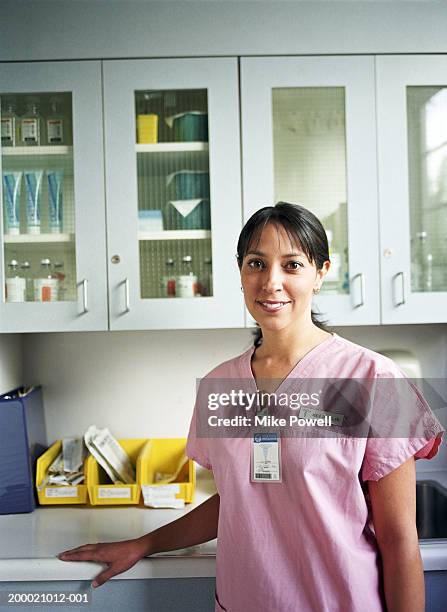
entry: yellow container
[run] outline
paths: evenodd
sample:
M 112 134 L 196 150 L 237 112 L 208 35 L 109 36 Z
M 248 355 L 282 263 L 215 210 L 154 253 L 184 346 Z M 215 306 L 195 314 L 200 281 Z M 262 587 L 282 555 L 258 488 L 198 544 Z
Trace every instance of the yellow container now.
M 139 114 L 137 117 L 137 144 L 152 144 L 158 142 L 158 116 L 155 114 Z
M 138 476 L 138 481 L 141 486 L 148 485 L 155 487 L 163 487 L 164 485 L 155 481 L 155 476 L 157 472 L 165 474 L 172 474 L 176 471 L 186 446 L 186 438 L 175 438 L 173 439 L 149 439 L 139 455 L 137 464 Z M 194 498 L 196 477 L 194 462 L 189 459 L 186 466 L 182 468 L 178 476 L 172 484 L 178 484 L 178 493 L 175 494 L 175 498 L 182 499 L 187 503 L 192 502 Z
M 147 438 L 143 439 L 119 439 L 118 441 L 129 457 L 132 463 L 137 466 L 136 475 L 137 479 L 135 484 L 113 484 L 103 469 L 91 454 L 87 461 L 87 477 L 89 498 L 92 505 L 134 505 L 139 503 L 141 489 L 138 483 L 139 471 L 137 460 L 140 452 L 147 442 Z
M 36 484 L 39 503 L 43 505 L 72 504 L 85 504 L 87 501 L 87 486 L 86 482 L 73 486 L 65 486 L 50 484 L 46 485 L 39 491 L 39 487 L 44 479 L 49 467 L 61 451 L 62 447 L 62 441 L 58 440 L 45 453 L 38 458 L 36 472 Z M 84 462 L 84 474 L 87 474 L 87 459 Z

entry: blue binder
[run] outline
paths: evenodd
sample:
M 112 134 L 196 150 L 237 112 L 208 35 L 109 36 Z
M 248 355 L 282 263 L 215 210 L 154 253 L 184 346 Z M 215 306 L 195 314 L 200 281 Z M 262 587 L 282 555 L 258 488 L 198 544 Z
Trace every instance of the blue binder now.
M 36 505 L 34 482 L 35 468 L 37 459 L 48 447 L 43 407 L 42 389 L 39 385 L 21 398 L 18 391 L 23 392 L 23 387 L 0 396 L 0 514 L 8 514 L 32 512 Z

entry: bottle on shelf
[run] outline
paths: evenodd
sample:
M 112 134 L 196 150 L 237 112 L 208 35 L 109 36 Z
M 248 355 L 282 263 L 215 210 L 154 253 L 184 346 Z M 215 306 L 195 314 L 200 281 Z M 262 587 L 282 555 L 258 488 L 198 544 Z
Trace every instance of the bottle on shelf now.
M 27 104 L 25 113 L 20 120 L 20 142 L 21 146 L 40 146 L 42 143 L 42 117 L 39 111 L 39 106 L 36 100 L 30 99 Z
M 66 144 L 65 138 L 64 118 L 60 110 L 60 100 L 57 98 L 50 98 L 50 112 L 46 120 L 46 141 L 48 145 L 61 145 Z
M 197 278 L 192 269 L 192 258 L 189 254 L 182 257 L 182 270 L 183 274 L 177 277 L 176 288 L 176 293 L 178 297 L 188 298 L 198 296 L 198 283 Z
M 204 295 L 209 296 L 213 296 L 213 286 L 212 265 L 212 261 L 211 257 L 206 257 L 204 261 L 205 276 L 203 286 L 204 284 Z
M 29 261 L 25 261 L 20 264 L 20 268 L 22 271 L 22 275 L 25 280 L 25 284 L 26 288 L 25 292 L 26 296 L 26 301 L 34 301 L 34 294 L 33 281 L 30 262 Z
M 433 256 L 431 252 L 428 236 L 426 231 L 421 231 L 416 234 L 416 240 L 412 249 L 413 260 L 412 263 L 413 285 L 415 291 L 422 292 L 429 292 L 433 290 Z
M 8 102 L 3 109 L 2 106 L 1 117 L 1 146 L 16 146 L 17 118 L 15 106 L 12 102 Z
M 53 302 L 58 300 L 58 288 L 59 280 L 51 271 L 51 264 L 50 260 L 46 258 L 41 260 L 41 268 L 40 273 L 37 278 L 34 279 L 34 300 L 41 302 Z
M 6 283 L 6 290 L 5 294 L 6 302 L 25 302 L 26 286 L 25 278 L 21 277 L 19 271 L 19 262 L 13 258 L 8 264 L 8 270 L 5 285 Z
M 447 291 L 447 266 L 443 265 L 438 265 L 439 273 L 439 286 L 442 291 Z M 443 256 L 440 257 L 442 263 L 447 261 L 447 236 L 444 240 Z
M 342 291 L 345 293 L 349 293 L 350 288 L 349 275 L 349 259 L 348 248 L 347 245 L 344 249 L 344 265 L 343 276 Z
M 331 264 L 330 268 L 324 279 L 323 289 L 327 293 L 336 293 L 340 291 L 341 271 L 341 256 L 337 249 L 334 249 L 333 244 L 333 232 L 330 230 L 326 230 L 327 240 L 328 238 L 329 254 Z
M 174 267 L 175 263 L 172 258 L 168 258 L 165 263 L 165 275 L 162 276 L 160 285 L 161 293 L 161 297 L 169 297 L 171 298 L 176 296 L 176 277 L 174 273 Z
M 58 301 L 65 301 L 66 297 L 67 290 L 66 285 L 66 276 L 64 263 L 63 261 L 59 261 L 54 263 L 54 272 L 53 276 L 58 279 Z

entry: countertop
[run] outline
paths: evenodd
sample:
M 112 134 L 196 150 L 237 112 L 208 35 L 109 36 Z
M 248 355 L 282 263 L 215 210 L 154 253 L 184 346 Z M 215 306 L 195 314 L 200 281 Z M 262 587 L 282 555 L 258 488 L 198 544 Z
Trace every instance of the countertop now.
M 65 562 L 58 559 L 56 555 L 61 552 L 88 543 L 109 542 L 139 537 L 184 515 L 202 503 L 217 491 L 210 472 L 197 465 L 197 481 L 194 502 L 181 509 L 157 509 L 140 506 L 127 507 L 73 506 L 55 506 L 37 507 L 33 513 L 9 515 L 0 515 L 0 581 L 88 580 L 92 580 L 104 567 L 100 564 L 89 562 Z M 214 577 L 217 539 L 204 544 L 144 558 L 128 571 L 120 575 L 119 579 Z
M 214 483 L 209 472 L 197 466 L 197 485 L 194 503 L 186 505 L 184 509 L 153 509 L 142 507 L 39 507 L 32 513 L 0 516 L 0 581 L 91 580 L 102 570 L 102 565 L 90 562 L 63 562 L 56 557 L 59 552 L 88 543 L 114 541 L 138 537 L 180 517 L 199 505 L 216 492 Z M 143 559 L 127 572 L 119 575 L 119 579 L 173 578 L 215 577 L 216 540 L 204 544 L 167 553 L 162 553 Z M 421 554 L 425 570 L 447 570 L 447 540 L 424 541 L 420 542 Z M 429 471 L 417 474 L 418 480 L 434 480 L 447 488 L 447 470 L 441 471 Z

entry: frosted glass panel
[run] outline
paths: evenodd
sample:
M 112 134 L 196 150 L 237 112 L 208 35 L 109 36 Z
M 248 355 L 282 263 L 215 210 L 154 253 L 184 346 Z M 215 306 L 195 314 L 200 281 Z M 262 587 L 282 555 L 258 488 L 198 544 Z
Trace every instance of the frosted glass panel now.
M 299 204 L 311 210 L 322 222 L 326 230 L 330 244 L 331 269 L 322 287 L 322 293 L 349 293 L 348 246 L 346 168 L 345 105 L 345 92 L 343 87 L 301 87 L 297 88 L 274 88 L 272 94 L 274 161 L 274 179 L 275 201 L 286 201 Z
M 5 285 L 4 299 L 8 302 L 39 301 L 73 301 L 77 299 L 76 284 L 75 203 L 74 193 L 72 119 L 72 93 L 1 94 L 1 149 L 4 264 Z
M 207 90 L 178 90 L 156 91 L 135 91 L 136 156 L 138 184 L 138 224 L 140 252 L 140 292 L 142 298 L 194 298 L 212 295 L 211 224 L 208 135 Z
M 407 88 L 408 145 L 409 173 L 411 267 L 412 273 L 412 290 L 416 292 L 447 291 L 447 88 L 438 86 L 413 86 Z

